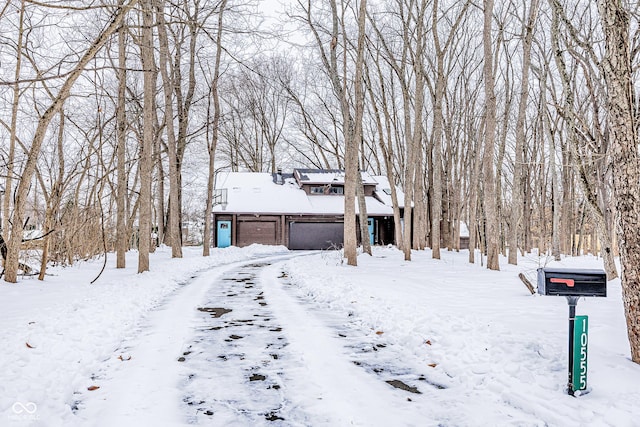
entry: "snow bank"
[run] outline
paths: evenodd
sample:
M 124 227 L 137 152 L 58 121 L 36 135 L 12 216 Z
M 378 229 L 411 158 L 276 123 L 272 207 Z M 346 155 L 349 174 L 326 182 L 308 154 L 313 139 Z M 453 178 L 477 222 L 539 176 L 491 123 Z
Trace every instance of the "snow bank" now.
M 151 256 L 151 271 L 137 275 L 137 252 L 128 253 L 127 269 L 115 269 L 113 258 L 109 259 L 109 266 L 94 285 L 89 284 L 102 267 L 102 260 L 76 264 L 69 268 L 54 268 L 43 283 L 33 278 L 20 280 L 16 285 L 0 282 L 0 341 L 4 347 L 0 357 L 0 425 L 21 425 L 48 426 L 69 425 L 74 422 L 73 407 L 78 396 L 96 383 L 91 377 L 98 372 L 104 362 L 122 356 L 119 347 L 126 338 L 135 334 L 146 315 L 199 271 L 219 265 L 250 259 L 254 257 L 286 251 L 284 247 L 252 245 L 246 248 L 213 249 L 210 257 L 201 257 L 202 248 L 184 248 L 184 259 L 171 259 L 171 248 L 161 248 Z
M 409 380 L 419 378 L 419 394 L 410 393 L 410 399 L 400 390 L 394 425 L 499 426 L 636 426 L 640 417 L 640 366 L 631 363 L 619 279 L 608 283 L 608 298 L 582 298 L 577 307 L 578 314 L 589 315 L 588 393 L 575 398 L 567 395 L 567 305 L 564 298 L 531 295 L 517 277 L 520 271 L 533 278 L 536 267 L 543 265 L 601 269 L 602 260 L 594 257 L 564 258 L 559 264 L 534 255 L 519 259 L 519 266 L 510 266 L 502 259 L 500 273 L 467 262 L 468 252 L 442 252 L 442 260 L 431 260 L 431 251 L 413 252 L 413 262 L 404 262 L 402 253 L 393 248 L 375 248 L 373 257 L 360 255 L 357 269 L 343 264 L 340 252 L 327 251 L 273 264 L 273 279 L 265 278 L 265 296 L 285 335 L 292 340 L 291 355 L 296 348 L 322 366 L 321 372 L 311 372 L 318 383 L 330 391 L 338 364 L 358 378 L 351 370 L 360 369 L 366 378 L 351 388 L 368 391 L 349 400 L 347 392 L 325 395 L 327 404 L 337 402 L 328 415 L 317 412 L 328 405 L 320 404 L 312 386 L 283 384 L 283 390 L 293 386 L 301 412 L 318 415 L 310 424 L 323 425 L 321 415 L 327 419 L 365 419 L 366 405 L 357 403 L 375 393 L 371 382 L 390 388 L 382 375 L 389 373 Z M 200 257 L 201 248 L 185 248 L 184 259 L 171 259 L 168 247 L 152 255 L 151 272 L 136 274 L 136 253 L 129 253 L 128 269 L 108 268 L 94 286 L 89 284 L 103 265 L 99 260 L 54 270 L 45 282 L 24 278 L 18 285 L 0 284 L 0 337 L 4 347 L 0 357 L 0 425 L 66 426 L 87 425 L 104 408 L 100 400 L 117 398 L 113 390 L 147 390 L 175 380 L 177 369 L 175 359 L 183 342 L 164 342 L 150 321 L 156 314 L 173 313 L 162 321 L 170 321 L 187 306 L 210 286 L 208 273 L 197 280 L 191 280 L 205 269 L 287 251 L 282 247 L 255 246 L 214 250 L 209 258 Z M 133 400 L 123 402 L 128 410 L 117 415 L 126 423 L 168 423 L 168 419 L 185 420 L 178 401 L 174 408 L 153 408 L 163 403 L 150 394 L 148 407 L 137 406 Z M 142 373 L 162 372 L 162 378 L 138 384 L 144 376 L 127 375 L 136 363 L 154 365 Z M 129 357 L 127 345 L 147 340 L 155 345 L 138 349 L 129 365 L 119 361 Z M 303 333 L 311 327 L 332 345 L 318 345 L 317 336 Z M 282 379 L 296 378 L 295 367 L 286 366 Z M 374 363 L 385 364 L 383 374 L 376 374 Z M 189 334 L 190 321 L 180 318 L 185 333 Z M 294 343 L 296 330 L 301 334 L 300 343 Z M 181 396 L 165 390 L 164 397 Z M 89 391 L 90 386 L 103 386 L 99 391 Z M 352 347 L 354 343 L 371 347 L 366 349 Z M 316 323 L 302 320 L 309 314 Z
M 520 271 L 531 277 L 539 265 L 587 268 L 602 268 L 602 260 L 593 257 L 567 258 L 559 263 L 533 256 L 520 259 L 520 266 L 511 266 L 501 259 L 502 272 L 495 272 L 467 262 L 468 252 L 442 252 L 442 260 L 431 260 L 431 251 L 413 252 L 413 261 L 405 262 L 401 252 L 393 248 L 376 248 L 373 257 L 360 255 L 356 269 L 342 263 L 339 257 L 328 252 L 317 256 L 289 260 L 287 268 L 291 281 L 304 299 L 333 312 L 342 313 L 344 320 L 368 333 L 372 341 L 384 336 L 385 342 L 403 349 L 403 362 L 428 371 L 431 380 L 446 388 L 423 391 L 435 412 L 424 420 L 424 425 L 599 425 L 628 426 L 637 425 L 640 415 L 640 367 L 631 362 L 624 318 L 619 279 L 608 283 L 608 298 L 582 298 L 578 305 L 578 314 L 590 315 L 588 394 L 576 398 L 566 395 L 568 307 L 563 297 L 531 296 L 517 276 Z

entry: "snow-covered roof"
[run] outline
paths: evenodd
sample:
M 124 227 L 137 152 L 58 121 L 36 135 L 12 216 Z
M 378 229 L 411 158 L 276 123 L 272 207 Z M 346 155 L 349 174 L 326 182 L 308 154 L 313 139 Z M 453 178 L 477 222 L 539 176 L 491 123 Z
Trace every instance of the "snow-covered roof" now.
M 308 195 L 300 188 L 295 179 L 287 178 L 282 186 L 274 183 L 272 175 L 267 173 L 230 172 L 218 174 L 217 178 L 216 189 L 227 188 L 227 205 L 225 210 L 219 205 L 214 206 L 214 212 L 269 214 L 311 214 L 340 215 L 344 214 L 344 196 L 336 195 L 325 196 L 319 195 Z M 373 197 L 366 197 L 367 211 L 368 215 L 393 215 L 392 208 L 381 203 Z
M 461 221 L 460 222 L 460 236 L 463 237 L 468 237 L 470 236 L 468 227 L 467 226 L 465 222 Z
M 376 190 L 376 196 L 386 205 L 392 207 L 393 205 L 391 195 L 391 184 L 386 176 L 379 176 L 377 175 L 373 177 L 377 183 Z M 398 186 L 396 186 L 396 191 L 398 200 L 398 204 L 400 208 L 404 208 L 404 193 L 402 189 Z
M 344 185 L 345 178 L 345 174 L 343 170 L 335 169 L 328 169 L 324 170 L 318 169 L 295 169 L 294 173 L 302 184 L 339 184 Z M 361 173 L 363 184 L 368 185 L 374 185 L 378 183 L 368 172 L 362 171 Z
M 344 197 L 338 197 L 330 195 L 321 195 L 317 196 L 311 196 L 308 198 L 314 213 L 333 214 L 342 215 L 344 211 Z M 381 203 L 373 197 L 365 197 L 367 215 L 384 216 L 390 216 L 394 214 L 392 208 Z M 359 213 L 359 209 L 357 199 L 355 203 L 356 213 Z

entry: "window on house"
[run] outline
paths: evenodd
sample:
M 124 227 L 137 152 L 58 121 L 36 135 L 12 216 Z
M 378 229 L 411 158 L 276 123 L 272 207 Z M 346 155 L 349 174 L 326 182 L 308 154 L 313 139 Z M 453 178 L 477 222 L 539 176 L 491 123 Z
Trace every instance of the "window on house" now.
M 344 187 L 330 187 L 330 194 L 337 194 L 341 195 L 344 194 Z
M 324 187 L 322 186 L 314 186 L 310 187 L 310 194 L 324 194 Z

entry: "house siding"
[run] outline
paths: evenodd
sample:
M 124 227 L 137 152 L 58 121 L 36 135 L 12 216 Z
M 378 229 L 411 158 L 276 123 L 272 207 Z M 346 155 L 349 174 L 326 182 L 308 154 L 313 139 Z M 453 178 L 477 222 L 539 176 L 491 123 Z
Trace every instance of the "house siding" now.
M 220 221 L 231 221 L 231 239 L 232 245 L 241 247 L 256 243 L 270 245 L 282 245 L 292 249 L 326 249 L 332 247 L 341 247 L 343 242 L 343 226 L 344 221 L 342 215 L 297 215 L 277 214 L 271 215 L 233 214 L 215 214 L 213 220 L 215 225 Z M 383 217 L 369 217 L 375 219 L 374 244 L 394 244 L 393 218 L 388 216 Z M 217 226 L 213 226 L 213 242 L 217 242 Z M 357 231 L 357 241 L 361 241 L 360 230 L 358 226 Z

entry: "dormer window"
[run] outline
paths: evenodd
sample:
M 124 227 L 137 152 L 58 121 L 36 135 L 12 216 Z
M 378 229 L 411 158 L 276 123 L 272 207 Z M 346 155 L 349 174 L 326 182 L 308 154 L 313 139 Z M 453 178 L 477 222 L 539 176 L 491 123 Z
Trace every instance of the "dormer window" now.
M 323 185 L 325 186 L 309 186 L 309 195 L 344 195 L 344 186 L 329 186 Z

